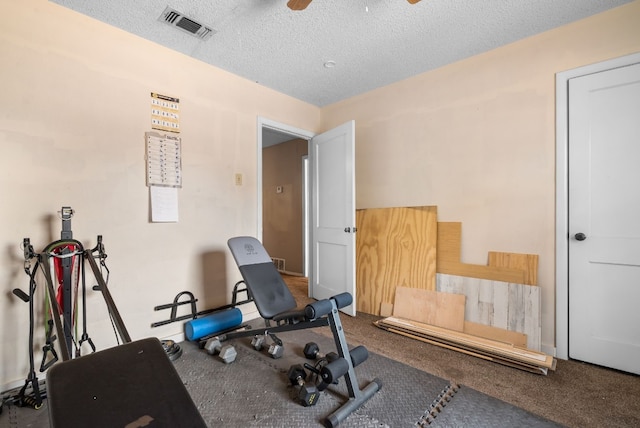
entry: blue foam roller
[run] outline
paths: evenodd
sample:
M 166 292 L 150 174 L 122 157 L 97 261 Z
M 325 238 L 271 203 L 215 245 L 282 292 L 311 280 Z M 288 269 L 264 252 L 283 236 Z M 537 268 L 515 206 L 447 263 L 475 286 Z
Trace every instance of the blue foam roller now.
M 185 323 L 185 334 L 187 339 L 191 341 L 228 329 L 238 326 L 242 323 L 242 312 L 237 308 L 232 308 L 203 317 L 192 320 Z

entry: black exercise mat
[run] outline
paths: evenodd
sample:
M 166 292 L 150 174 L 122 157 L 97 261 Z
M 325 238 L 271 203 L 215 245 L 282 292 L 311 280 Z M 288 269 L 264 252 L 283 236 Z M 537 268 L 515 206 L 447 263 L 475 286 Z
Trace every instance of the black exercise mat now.
M 250 347 L 250 339 L 238 339 L 233 341 L 238 353 L 236 361 L 228 365 L 198 349 L 194 343 L 181 343 L 185 354 L 174 363 L 207 424 L 212 427 L 224 426 L 305 427 L 323 426 L 324 419 L 348 399 L 344 378 L 338 385 L 331 385 L 323 394 L 315 407 L 303 407 L 294 401 L 294 388 L 289 385 L 287 372 L 290 365 L 306 363 L 302 350 L 305 342 L 312 341 L 317 342 L 322 353 L 336 350 L 332 339 L 311 331 L 300 331 L 279 334 L 285 345 L 285 357 L 274 360 L 265 351 L 259 352 Z M 379 392 L 341 423 L 340 427 L 404 427 L 433 425 L 444 427 L 473 426 L 510 427 L 520 425 L 542 427 L 554 427 L 558 425 L 518 408 L 465 387 L 461 386 L 436 416 L 427 418 L 432 405 L 449 385 L 448 381 L 376 354 L 370 354 L 370 358 L 355 369 L 361 388 L 377 377 L 384 384 Z
M 532 428 L 539 427 L 555 427 L 560 426 L 526 411 L 472 389 L 461 386 L 444 408 L 435 418 L 430 426 L 439 427 L 515 427 L 519 426 Z

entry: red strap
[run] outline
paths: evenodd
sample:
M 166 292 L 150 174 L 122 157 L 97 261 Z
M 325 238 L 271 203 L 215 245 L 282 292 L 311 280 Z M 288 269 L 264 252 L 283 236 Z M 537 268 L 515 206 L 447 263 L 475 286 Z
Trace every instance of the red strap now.
M 63 259 L 55 257 L 53 261 L 54 261 L 54 269 L 58 284 L 58 288 L 56 294 L 56 298 L 60 310 L 60 314 L 63 314 L 64 307 L 63 306 L 64 299 L 63 292 L 63 268 L 62 263 Z M 76 245 L 72 244 L 67 244 L 56 248 L 52 251 L 56 254 L 62 254 L 65 249 L 69 249 L 69 252 L 74 252 L 76 249 Z M 71 257 L 71 271 L 73 272 L 74 257 Z

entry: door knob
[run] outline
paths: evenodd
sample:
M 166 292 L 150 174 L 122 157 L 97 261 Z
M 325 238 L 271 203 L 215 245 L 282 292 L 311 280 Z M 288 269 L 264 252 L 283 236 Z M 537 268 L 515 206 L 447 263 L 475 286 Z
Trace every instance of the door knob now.
M 575 239 L 579 241 L 583 241 L 587 238 L 585 234 L 580 232 L 581 233 L 576 233 L 574 237 L 575 237 Z
M 351 230 L 350 227 L 346 227 L 344 230 L 344 232 L 349 233 L 350 233 Z

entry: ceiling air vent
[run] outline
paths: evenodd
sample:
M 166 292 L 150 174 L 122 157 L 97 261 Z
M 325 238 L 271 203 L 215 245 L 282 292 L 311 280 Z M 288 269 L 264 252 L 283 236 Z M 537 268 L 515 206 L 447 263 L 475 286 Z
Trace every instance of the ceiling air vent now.
M 189 18 L 188 18 L 181 13 L 169 7 L 167 7 L 158 19 L 159 21 L 164 22 L 171 26 L 176 27 L 202 40 L 208 40 L 216 32 L 214 30 Z

